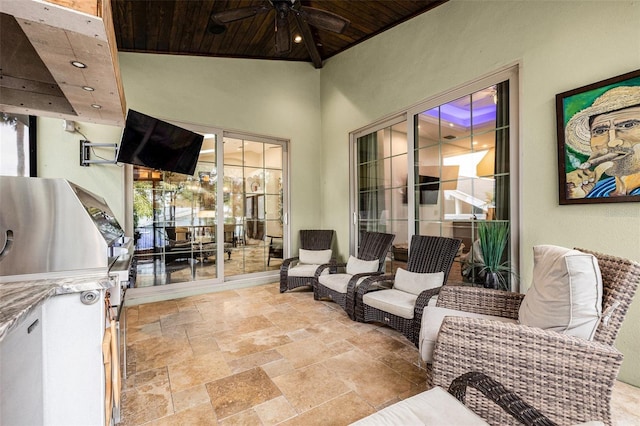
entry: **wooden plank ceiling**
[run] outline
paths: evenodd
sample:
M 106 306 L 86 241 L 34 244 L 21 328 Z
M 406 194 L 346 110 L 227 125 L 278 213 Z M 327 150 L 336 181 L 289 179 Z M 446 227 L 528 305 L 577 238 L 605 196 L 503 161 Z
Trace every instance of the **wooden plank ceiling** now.
M 331 12 L 349 20 L 350 24 L 341 35 L 302 23 L 308 28 L 300 28 L 298 20 L 289 12 L 288 17 L 291 36 L 309 34 L 314 38 L 309 47 L 306 40 L 300 44 L 292 43 L 290 52 L 283 54 L 276 52 L 274 30 L 276 13 L 271 1 L 265 0 L 112 0 L 113 16 L 118 51 L 185 55 L 284 60 L 310 62 L 319 69 L 323 61 L 398 24 L 430 10 L 446 1 L 438 0 L 371 1 L 299 0 L 295 7 L 304 6 Z M 222 11 L 263 5 L 271 8 L 268 12 L 224 24 L 225 31 L 215 35 L 211 30 L 211 15 Z

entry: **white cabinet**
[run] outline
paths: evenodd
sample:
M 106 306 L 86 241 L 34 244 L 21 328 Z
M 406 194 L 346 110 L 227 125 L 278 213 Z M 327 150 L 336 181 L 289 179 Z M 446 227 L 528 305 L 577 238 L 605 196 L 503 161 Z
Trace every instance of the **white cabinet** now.
M 105 376 L 102 349 L 102 342 L 105 331 L 105 321 L 104 290 L 95 290 L 95 303 L 86 304 L 81 301 L 81 292 L 55 296 L 48 299 L 19 323 L 0 343 L 0 426 L 32 426 L 36 425 L 57 426 L 79 425 L 88 426 L 100 426 L 105 424 Z
M 102 341 L 105 329 L 104 306 L 104 291 L 96 292 L 98 295 L 94 303 L 88 305 L 81 302 L 81 293 L 75 293 L 55 296 L 47 300 L 43 308 L 43 315 L 45 319 L 43 339 L 44 343 L 44 417 L 46 425 L 97 425 L 104 425 L 105 407 L 105 378 L 102 351 Z
M 0 387 L 2 395 L 0 399 L 0 425 L 8 425 L 15 426 L 26 425 L 30 426 L 43 424 L 43 327 L 42 310 L 39 306 L 32 312 L 13 330 L 6 336 L 0 345 Z

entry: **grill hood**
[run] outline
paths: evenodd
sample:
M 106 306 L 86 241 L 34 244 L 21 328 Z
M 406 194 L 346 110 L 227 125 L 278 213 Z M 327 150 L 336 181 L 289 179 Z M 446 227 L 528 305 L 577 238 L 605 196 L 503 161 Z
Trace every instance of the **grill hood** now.
M 53 179 L 0 176 L 0 281 L 26 280 L 25 275 L 37 274 L 66 273 L 107 273 L 110 266 L 118 258 L 118 247 L 124 243 L 124 233 L 104 199 L 65 179 Z

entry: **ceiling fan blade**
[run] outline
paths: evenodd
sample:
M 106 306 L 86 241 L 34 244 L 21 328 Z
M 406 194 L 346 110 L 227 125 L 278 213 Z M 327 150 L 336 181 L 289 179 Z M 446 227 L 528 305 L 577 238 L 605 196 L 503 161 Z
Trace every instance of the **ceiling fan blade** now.
M 341 16 L 331 12 L 319 9 L 304 6 L 300 6 L 298 10 L 300 14 L 309 24 L 319 28 L 341 34 L 350 23 L 350 21 Z
M 302 34 L 302 38 L 315 68 L 318 69 L 322 68 L 322 60 L 315 43 L 313 35 L 307 22 L 297 13 L 292 13 L 295 19 L 299 29 Z
M 281 16 L 279 13 L 276 17 L 275 49 L 276 53 L 281 54 L 290 52 L 291 48 L 291 41 L 289 23 L 287 15 Z
M 211 18 L 218 21 L 222 23 L 228 23 L 248 18 L 259 14 L 268 12 L 272 9 L 270 7 L 262 5 L 263 6 L 248 7 L 226 10 L 212 14 Z

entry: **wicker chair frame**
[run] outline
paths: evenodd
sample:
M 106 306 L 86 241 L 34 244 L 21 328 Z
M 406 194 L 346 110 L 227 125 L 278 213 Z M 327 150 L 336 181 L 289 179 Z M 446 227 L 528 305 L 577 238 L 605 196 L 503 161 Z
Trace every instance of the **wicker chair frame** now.
M 301 230 L 299 234 L 300 238 L 300 248 L 307 250 L 324 250 L 331 249 L 334 236 L 334 230 Z M 283 260 L 280 270 L 280 293 L 299 287 L 306 286 L 313 287 L 315 280 L 315 276 L 304 277 L 292 276 L 288 275 L 289 269 L 297 264 L 299 260 L 299 256 Z M 336 263 L 333 258 L 331 263 Z
M 548 418 L 559 424 L 570 424 L 598 420 L 611 425 L 611 394 L 623 357 L 613 345 L 627 311 L 640 283 L 640 263 L 625 259 L 578 248 L 597 257 L 603 280 L 603 318 L 598 327 L 593 342 L 555 332 L 517 324 L 462 317 L 446 317 L 439 331 L 429 378 L 430 384 L 446 387 L 457 377 L 469 371 L 477 371 L 486 374 L 520 395 L 523 400 L 545 413 Z M 524 295 L 500 291 L 458 286 L 444 286 L 439 293 L 437 306 L 518 319 L 518 309 Z M 518 424 L 501 410 L 483 404 L 477 393 L 471 392 L 465 404 L 491 424 L 502 425 Z
M 355 316 L 357 321 L 364 322 L 378 322 L 383 323 L 402 333 L 406 337 L 418 347 L 419 335 L 423 310 L 431 298 L 439 293 L 440 288 L 426 290 L 419 295 L 415 305 L 413 318 L 407 319 L 373 307 L 363 303 L 363 297 L 366 292 L 383 290 L 393 285 L 394 275 L 385 275 L 368 278 L 357 288 L 355 306 Z M 414 235 L 411 240 L 407 269 L 408 271 L 418 273 L 425 273 L 444 272 L 444 283 L 446 283 L 449 273 L 462 241 L 460 239 L 434 236 L 426 236 Z
M 449 387 L 448 392 L 464 404 L 467 387 L 474 388 L 487 398 L 492 401 L 522 424 L 529 426 L 553 426 L 557 425 L 535 408 L 525 402 L 515 393 L 505 388 L 502 384 L 482 373 L 478 372 L 470 372 L 462 375 L 453 380 Z
M 316 271 L 314 285 L 314 300 L 329 299 L 341 306 L 352 320 L 355 320 L 355 295 L 356 285 L 359 280 L 364 277 L 383 274 L 385 265 L 386 256 L 390 249 L 395 235 L 391 234 L 365 231 L 361 234 L 359 251 L 357 257 L 362 260 L 378 260 L 379 264 L 378 271 L 373 273 L 364 273 L 352 275 L 347 287 L 346 293 L 340 293 L 321 284 L 318 279 L 324 270 L 332 266 L 336 267 L 329 273 L 338 273 L 346 267 L 346 263 L 341 263 L 334 265 L 326 264 L 319 267 Z

